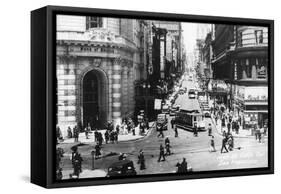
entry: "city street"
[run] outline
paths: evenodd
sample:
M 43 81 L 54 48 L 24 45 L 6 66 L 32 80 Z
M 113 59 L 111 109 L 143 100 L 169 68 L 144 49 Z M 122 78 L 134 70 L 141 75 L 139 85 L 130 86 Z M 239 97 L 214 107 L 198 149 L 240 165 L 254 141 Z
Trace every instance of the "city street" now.
M 210 117 L 205 119 L 206 124 L 212 123 L 213 133 L 215 141 L 216 152 L 210 152 L 210 138 L 207 132 L 200 132 L 198 137 L 194 137 L 192 133 L 186 130 L 178 129 L 179 134 L 178 138 L 174 137 L 174 132 L 171 128 L 170 121 L 171 118 L 168 118 L 168 130 L 164 131 L 164 135 L 170 139 L 171 144 L 172 155 L 166 157 L 166 161 L 158 162 L 159 150 L 160 144 L 164 145 L 164 138 L 157 138 L 158 133 L 155 128 L 151 128 L 152 131 L 145 137 L 139 140 L 125 142 L 121 142 L 117 144 L 102 144 L 102 151 L 103 157 L 94 161 L 94 168 L 102 170 L 106 172 L 109 165 L 118 160 L 119 153 L 125 153 L 128 159 L 133 161 L 138 174 L 176 173 L 176 163 L 181 162 L 183 158 L 186 158 L 189 166 L 195 171 L 221 170 L 226 169 L 239 169 L 244 168 L 267 167 L 267 139 L 264 139 L 264 142 L 260 143 L 255 140 L 254 137 L 234 138 L 234 150 L 227 153 L 221 153 L 222 137 L 217 131 Z M 92 143 L 83 144 L 78 146 L 78 149 L 81 154 L 84 161 L 82 163 L 82 169 L 86 169 L 91 170 L 92 166 L 92 159 L 91 152 L 94 148 L 94 139 Z M 72 166 L 70 158 L 71 154 L 70 147 L 75 144 L 60 144 L 59 147 L 63 148 L 65 152 L 62 162 L 63 163 L 62 167 L 64 173 L 65 179 L 68 175 L 72 170 Z M 137 163 L 139 151 L 142 149 L 144 152 L 146 168 L 145 170 L 139 170 L 139 166 Z M 194 87 L 193 82 L 182 82 L 186 87 Z M 188 103 L 188 97 L 186 97 L 186 101 L 181 101 L 181 103 Z M 83 179 L 83 172 L 81 175 Z
M 56 127 L 57 149 L 56 174 L 58 180 L 76 177 L 82 178 L 112 176 L 125 176 L 136 173 L 132 168 L 133 163 L 137 174 L 185 173 L 189 171 L 206 171 L 249 168 L 268 167 L 268 136 L 270 132 L 268 125 L 269 120 L 268 109 L 268 87 L 267 28 L 259 26 L 243 26 L 166 21 L 138 20 L 125 18 L 115 19 L 104 17 L 71 17 L 60 14 L 57 29 L 57 120 Z M 171 152 L 164 161 L 158 161 L 167 151 L 166 137 L 170 140 Z M 176 133 L 172 127 L 171 120 L 178 131 L 178 137 L 174 137 Z M 163 129 L 164 137 L 160 133 Z

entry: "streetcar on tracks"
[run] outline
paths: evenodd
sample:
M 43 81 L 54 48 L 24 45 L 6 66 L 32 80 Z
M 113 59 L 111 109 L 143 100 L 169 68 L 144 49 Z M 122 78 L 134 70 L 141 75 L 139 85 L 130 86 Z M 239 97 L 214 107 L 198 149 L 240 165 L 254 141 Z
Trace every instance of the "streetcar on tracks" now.
M 206 129 L 205 125 L 204 116 L 200 108 L 198 101 L 195 99 L 189 99 L 185 105 L 183 106 L 181 106 L 180 110 L 176 113 L 175 122 L 176 126 L 180 128 L 182 128 L 186 130 L 193 131 L 195 127 L 196 124 L 197 126 L 197 130 L 200 131 L 205 131 Z

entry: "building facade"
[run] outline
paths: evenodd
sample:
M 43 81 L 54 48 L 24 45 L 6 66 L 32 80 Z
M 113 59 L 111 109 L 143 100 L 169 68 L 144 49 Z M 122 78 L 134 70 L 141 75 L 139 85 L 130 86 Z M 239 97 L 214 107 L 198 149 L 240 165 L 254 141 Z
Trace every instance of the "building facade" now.
M 214 70 L 213 75 L 215 79 L 224 80 L 228 85 L 227 101 L 228 107 L 235 111 L 235 115 L 243 114 L 243 123 L 245 128 L 250 128 L 257 124 L 260 127 L 267 125 L 268 115 L 268 71 L 267 73 L 268 65 L 268 28 L 256 26 L 243 26 L 221 25 L 215 25 L 215 38 L 212 43 L 214 52 L 214 57 L 212 61 L 212 65 Z
M 248 26 L 235 26 L 235 50 L 231 53 L 234 59 L 233 64 L 233 100 L 233 104 L 235 104 L 235 109 L 238 114 L 241 109 L 244 113 L 244 126 L 247 128 L 257 125 L 260 127 L 267 126 L 268 120 L 268 47 L 268 28 L 264 27 Z
M 153 25 L 158 29 L 162 29 L 165 30 L 165 36 L 162 32 L 163 36 L 163 42 L 161 46 L 160 44 L 160 51 L 161 53 L 161 47 L 164 51 L 162 55 L 160 52 L 160 57 L 164 58 L 163 64 L 162 65 L 160 60 L 160 66 L 163 66 L 160 68 L 163 72 L 162 79 L 167 78 L 171 73 L 174 74 L 178 73 L 180 74 L 182 73 L 184 69 L 183 60 L 183 51 L 184 53 L 182 30 L 182 26 L 180 22 L 162 21 L 152 21 Z
M 177 22 L 163 21 L 157 21 L 143 20 L 142 24 L 146 30 L 142 33 L 145 45 L 143 46 L 145 54 L 143 60 L 144 68 L 146 72 L 144 78 L 136 80 L 135 88 L 136 100 L 135 112 L 137 115 L 140 111 L 144 111 L 149 120 L 155 119 L 159 110 L 155 110 L 154 107 L 155 99 L 163 99 L 164 97 L 173 86 L 173 81 L 175 78 L 183 73 L 183 58 L 184 60 L 182 41 L 181 23 Z
M 143 79 L 146 73 L 143 59 L 146 55 L 144 52 L 144 39 L 140 38 L 142 27 L 141 22 L 137 20 L 113 18 L 90 17 L 80 16 L 71 16 L 57 15 L 57 60 L 56 64 L 57 70 L 57 108 L 57 123 L 64 132 L 68 126 L 80 125 L 82 127 L 89 124 L 93 127 L 101 128 L 106 126 L 107 122 L 112 120 L 116 123 L 121 122 L 122 118 L 133 115 L 135 104 L 134 95 L 134 81 L 137 79 Z

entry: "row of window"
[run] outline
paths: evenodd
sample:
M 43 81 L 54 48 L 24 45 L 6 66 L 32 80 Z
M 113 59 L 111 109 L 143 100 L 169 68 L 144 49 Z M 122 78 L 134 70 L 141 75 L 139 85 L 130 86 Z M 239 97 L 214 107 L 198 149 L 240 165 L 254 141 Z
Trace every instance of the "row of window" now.
M 236 77 L 239 79 L 255 78 L 258 79 L 266 79 L 267 77 L 267 66 L 268 62 L 267 59 L 261 58 L 252 58 L 248 59 L 243 59 L 239 60 L 237 64 L 237 68 L 235 71 Z
M 95 52 L 99 52 L 114 53 L 115 51 L 115 49 L 111 48 L 100 48 L 86 47 L 81 47 L 80 50 L 81 51 Z
M 86 17 L 86 29 L 95 28 L 102 28 L 103 26 L 103 21 L 101 17 Z
M 263 30 L 255 30 L 254 33 L 254 40 L 256 45 L 263 44 L 264 42 L 264 35 Z M 239 32 L 238 34 L 238 38 L 237 42 L 238 46 L 243 46 L 243 32 Z

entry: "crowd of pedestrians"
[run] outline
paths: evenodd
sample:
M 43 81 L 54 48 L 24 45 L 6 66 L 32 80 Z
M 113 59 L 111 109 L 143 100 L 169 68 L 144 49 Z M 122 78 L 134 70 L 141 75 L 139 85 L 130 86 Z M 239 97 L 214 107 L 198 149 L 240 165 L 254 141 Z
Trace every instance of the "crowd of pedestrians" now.
M 215 121 L 217 128 L 223 132 L 225 131 L 227 134 L 234 133 L 237 135 L 241 133 L 239 132 L 247 126 L 250 133 L 255 136 L 256 140 L 261 143 L 263 138 L 267 133 L 267 129 L 266 125 L 261 126 L 256 123 L 248 126 L 245 123 L 243 117 L 244 117 L 242 112 L 241 111 L 236 114 L 231 110 L 230 110 L 223 104 L 216 104 L 214 109 L 212 107 L 211 112 Z
M 227 109 L 225 105 L 223 104 L 216 104 L 215 108 L 211 108 L 211 111 L 217 127 L 222 131 L 227 130 L 228 133 L 233 132 L 234 132 L 237 134 L 239 134 L 239 132 L 243 125 L 243 121 L 242 116 L 241 114 L 235 115 L 234 116 L 234 112 Z
M 147 119 L 142 121 L 137 124 L 136 124 L 135 123 L 131 118 L 126 118 L 122 120 L 121 124 L 116 124 L 116 126 L 115 127 L 113 121 L 109 121 L 106 126 L 105 129 L 106 131 L 102 134 L 98 128 L 96 128 L 92 127 L 89 122 L 84 129 L 81 125 L 79 126 L 75 125 L 72 129 L 70 126 L 67 129 L 67 136 L 65 136 L 69 139 L 73 138 L 75 142 L 79 142 L 79 137 L 81 133 L 85 133 L 85 139 L 90 139 L 90 134 L 94 132 L 94 134 L 95 142 L 99 142 L 100 145 L 104 140 L 106 144 L 109 143 L 118 143 L 118 136 L 121 135 L 126 135 L 130 134 L 134 136 L 136 135 L 140 135 L 144 135 L 149 128 L 149 125 Z M 57 143 L 58 143 L 64 140 L 63 139 L 62 133 L 59 126 L 57 126 L 56 129 Z M 139 129 L 137 134 L 136 129 L 137 125 Z

